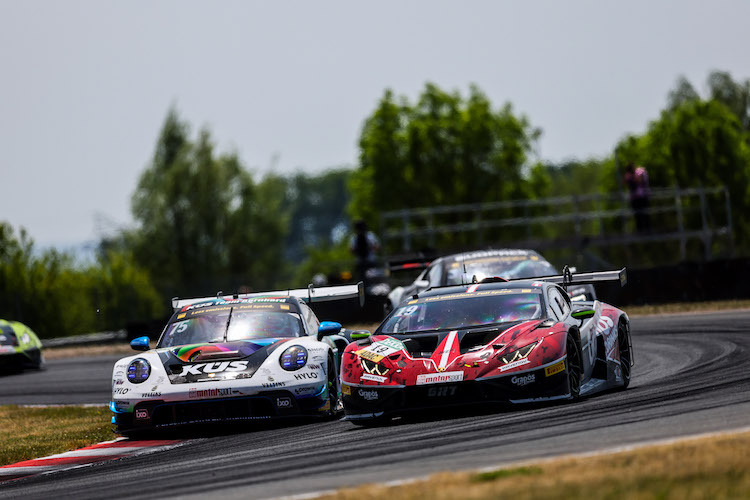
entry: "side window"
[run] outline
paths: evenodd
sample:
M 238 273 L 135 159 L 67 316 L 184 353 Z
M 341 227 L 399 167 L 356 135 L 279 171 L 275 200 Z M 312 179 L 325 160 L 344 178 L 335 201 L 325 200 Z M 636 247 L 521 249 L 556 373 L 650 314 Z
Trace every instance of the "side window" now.
M 305 303 L 300 303 L 300 310 L 302 318 L 305 323 L 307 331 L 309 335 L 316 335 L 318 330 L 319 324 L 320 322 L 310 308 Z
M 550 308 L 558 320 L 562 320 L 570 313 L 570 307 L 569 298 L 556 287 L 550 287 L 548 295 Z
M 429 282 L 431 287 L 439 286 L 441 285 L 442 269 L 443 266 L 440 264 L 432 266 L 432 268 L 428 270 L 428 273 L 426 278 Z

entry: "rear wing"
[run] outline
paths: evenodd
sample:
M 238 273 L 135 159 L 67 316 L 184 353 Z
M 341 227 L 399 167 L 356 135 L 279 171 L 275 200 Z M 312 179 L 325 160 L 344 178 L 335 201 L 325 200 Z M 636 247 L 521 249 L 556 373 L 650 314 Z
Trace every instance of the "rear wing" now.
M 584 273 L 571 273 L 569 267 L 565 266 L 563 270 L 563 274 L 558 276 L 548 276 L 529 278 L 523 280 L 529 280 L 544 281 L 559 284 L 565 288 L 570 285 L 586 284 L 590 284 L 607 281 L 619 281 L 621 288 L 627 284 L 627 276 L 626 269 L 596 272 Z M 508 281 L 520 281 L 520 279 L 514 279 Z
M 288 296 L 295 297 L 307 303 L 342 300 L 349 299 L 358 298 L 361 308 L 364 304 L 365 297 L 364 292 L 364 283 L 361 281 L 356 284 L 321 287 L 316 287 L 310 283 L 307 288 L 251 293 L 234 294 L 224 295 L 221 291 L 215 296 L 209 297 L 184 299 L 180 299 L 176 297 L 172 299 L 172 308 L 176 311 L 186 306 L 200 302 L 218 299 L 230 300 L 254 298 Z

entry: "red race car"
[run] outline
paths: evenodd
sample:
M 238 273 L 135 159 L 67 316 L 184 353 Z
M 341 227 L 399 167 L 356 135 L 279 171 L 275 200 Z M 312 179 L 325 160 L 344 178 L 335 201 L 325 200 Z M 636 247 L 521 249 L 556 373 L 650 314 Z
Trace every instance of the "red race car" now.
M 531 280 L 507 281 L 501 278 L 488 278 L 478 283 L 430 289 L 408 300 L 390 314 L 370 337 L 348 345 L 342 357 L 342 397 L 347 419 L 361 425 L 380 422 L 412 410 L 487 402 L 507 402 L 518 403 L 560 399 L 574 399 L 603 390 L 628 386 L 633 360 L 628 316 L 623 311 L 599 301 L 572 303 L 565 289 L 569 286 L 617 279 L 624 285 L 626 279 L 625 270 L 571 275 L 567 268 L 562 276 L 541 277 Z

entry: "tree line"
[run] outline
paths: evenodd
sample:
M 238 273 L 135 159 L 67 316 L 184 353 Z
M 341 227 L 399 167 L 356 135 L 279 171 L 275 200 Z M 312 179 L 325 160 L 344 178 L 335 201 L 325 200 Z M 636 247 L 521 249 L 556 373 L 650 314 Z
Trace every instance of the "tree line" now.
M 320 174 L 254 175 L 234 152 L 217 152 L 209 130 L 201 129 L 193 136 L 189 123 L 171 108 L 160 132 L 151 162 L 142 173 L 131 199 L 134 226 L 100 241 L 96 261 L 77 265 L 73 256 L 54 250 L 37 251 L 28 233 L 0 222 L 0 317 L 24 321 L 45 338 L 122 327 L 129 321 L 156 318 L 167 315 L 169 297 L 304 286 L 316 272 L 331 273 L 353 267 L 346 243 L 352 219 L 363 219 L 377 231 L 381 212 L 402 208 L 536 198 L 593 192 L 620 192 L 622 169 L 630 161 L 647 166 L 652 186 L 729 186 L 734 214 L 745 214 L 750 208 L 750 80 L 736 81 L 726 72 L 712 72 L 706 81 L 707 93 L 702 97 L 688 80 L 680 78 L 659 115 L 642 134 L 623 137 L 609 156 L 556 165 L 541 162 L 533 151 L 542 132 L 508 103 L 496 108 L 476 85 L 464 96 L 429 83 L 414 102 L 387 89 L 371 114 L 365 118 L 360 136 L 358 166 L 333 169 Z M 735 216 L 735 236 L 741 250 L 748 251 L 748 219 Z

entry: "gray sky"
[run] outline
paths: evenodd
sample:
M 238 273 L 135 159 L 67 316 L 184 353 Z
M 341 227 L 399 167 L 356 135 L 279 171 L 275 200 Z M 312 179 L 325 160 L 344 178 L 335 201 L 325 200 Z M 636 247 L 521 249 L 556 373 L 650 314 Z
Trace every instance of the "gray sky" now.
M 330 167 L 356 164 L 359 128 L 387 87 L 414 100 L 428 81 L 466 95 L 470 83 L 477 83 L 497 108 L 507 101 L 544 131 L 537 151 L 545 161 L 607 155 L 624 134 L 643 132 L 649 120 L 656 118 L 679 74 L 685 75 L 702 92 L 707 74 L 714 69 L 729 70 L 736 80 L 750 77 L 747 52 L 750 47 L 750 1 L 449 1 L 429 0 L 360 2 L 296 1 L 144 1 L 140 2 L 0 0 L 0 219 L 26 228 L 39 245 L 69 245 L 97 239 L 94 214 L 101 214 L 115 224 L 130 225 L 130 197 L 150 157 L 167 110 L 173 104 L 194 129 L 207 125 L 221 151 L 236 150 L 245 165 L 258 173 L 267 172 L 276 153 L 279 172 L 317 172 Z

